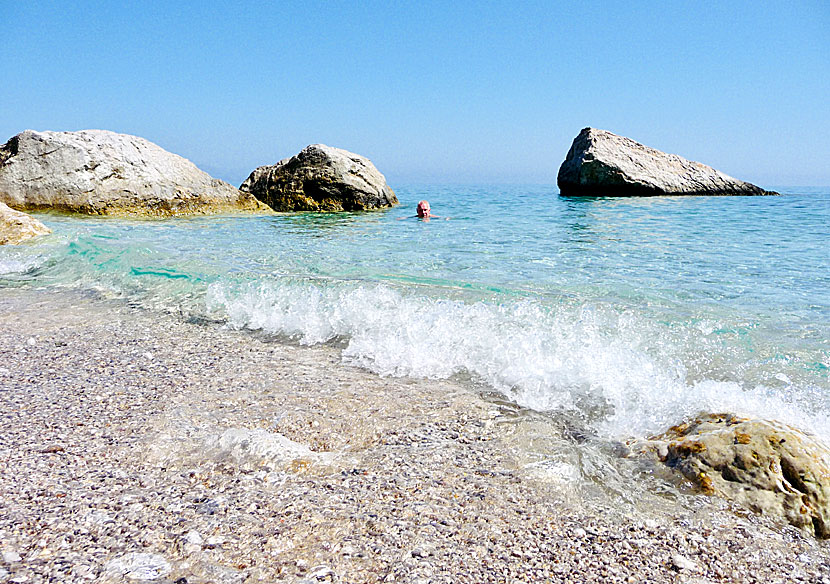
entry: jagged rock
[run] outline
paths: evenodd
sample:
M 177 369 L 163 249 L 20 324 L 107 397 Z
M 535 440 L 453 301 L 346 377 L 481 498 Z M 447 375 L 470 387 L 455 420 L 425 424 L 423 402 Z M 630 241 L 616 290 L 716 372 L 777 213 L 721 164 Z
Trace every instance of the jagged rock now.
M 5 244 L 17 244 L 40 235 L 47 234 L 52 231 L 36 219 L 22 212 L 14 210 L 0 201 L 0 245 Z
M 269 210 L 253 197 L 220 180 L 213 178 L 186 159 L 171 153 L 142 138 L 100 130 L 89 130 L 74 132 L 38 132 L 27 130 L 12 138 L 0 148 L 0 201 L 22 211 L 47 210 L 106 215 L 162 216 L 241 211 L 264 211 Z
M 772 421 L 744 418 L 728 414 L 707 414 L 671 429 L 663 435 L 637 445 L 633 450 L 654 456 L 692 482 L 702 493 L 721 496 L 739 503 L 760 514 L 783 518 L 791 524 L 811 534 L 824 538 L 830 537 L 830 450 L 813 437 L 791 427 Z
M 562 196 L 644 196 L 667 195 L 775 195 L 775 193 L 733 178 L 708 166 L 645 146 L 631 139 L 593 128 L 585 128 L 577 136 L 559 170 L 557 182 Z
M 240 187 L 241 191 L 250 193 L 277 211 L 356 211 L 383 208 L 399 204 L 396 195 L 386 183 L 385 178 L 368 159 L 348 151 L 319 144 L 308 145 L 296 156 L 282 160 L 275 165 L 260 167 L 253 171 Z

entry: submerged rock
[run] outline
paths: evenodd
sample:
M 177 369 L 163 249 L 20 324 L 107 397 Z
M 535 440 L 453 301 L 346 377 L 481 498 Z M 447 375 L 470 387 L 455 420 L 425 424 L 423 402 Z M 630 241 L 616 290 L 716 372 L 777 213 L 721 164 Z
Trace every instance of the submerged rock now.
M 715 195 L 773 195 L 777 194 L 746 182 L 738 180 L 701 163 L 695 162 L 645 146 L 631 139 L 616 135 L 610 132 L 589 127 L 583 129 L 575 139 L 559 170 L 557 182 L 562 195 L 591 196 Z
M 260 429 L 229 428 L 207 445 L 216 460 L 224 462 L 231 461 L 235 466 L 249 470 L 301 470 L 307 468 L 315 458 L 320 458 L 306 446 L 295 442 L 279 434 Z
M 14 210 L 9 207 L 0 201 L 0 245 L 7 244 L 17 244 L 40 235 L 47 234 L 52 231 L 36 219 L 22 212 Z
M 27 130 L 12 138 L 0 148 L 0 201 L 19 210 L 52 210 L 103 215 L 163 216 L 241 211 L 264 211 L 268 209 L 250 195 L 198 169 L 193 163 L 142 138 L 101 130 L 87 130 L 75 132 L 39 132 Z
M 389 207 L 398 204 L 397 196 L 386 183 L 385 178 L 368 159 L 348 151 L 319 144 L 308 146 L 295 156 L 282 160 L 275 165 L 260 167 L 253 171 L 240 187 L 241 191 L 251 194 L 277 211 L 359 211 Z
M 811 436 L 791 427 L 772 421 L 744 418 L 723 414 L 709 414 L 670 429 L 667 433 L 638 446 L 640 452 L 655 456 L 689 480 L 703 493 L 733 500 L 760 514 L 782 518 L 806 532 L 822 538 L 830 537 L 830 450 Z

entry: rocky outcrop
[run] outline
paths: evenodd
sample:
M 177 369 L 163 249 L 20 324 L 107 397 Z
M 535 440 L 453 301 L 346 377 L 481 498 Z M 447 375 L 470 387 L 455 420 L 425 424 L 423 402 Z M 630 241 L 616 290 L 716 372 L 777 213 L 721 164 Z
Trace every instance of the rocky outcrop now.
M 700 492 L 733 500 L 760 514 L 782 518 L 804 531 L 822 538 L 830 538 L 830 450 L 812 437 L 791 427 L 775 422 L 724 415 L 706 415 L 672 428 L 665 434 L 637 446 L 634 450 L 654 456 L 692 482 Z
M 241 211 L 264 211 L 268 209 L 253 197 L 220 180 L 213 178 L 186 159 L 171 153 L 142 138 L 99 130 L 89 130 L 74 132 L 38 132 L 27 130 L 13 137 L 0 148 L 0 200 L 19 211 L 52 210 L 102 215 L 161 216 Z
M 565 160 L 560 167 L 557 181 L 561 194 L 567 196 L 645 196 L 668 195 L 772 195 L 777 194 L 746 182 L 735 179 L 708 166 L 648 147 L 628 138 L 616 135 L 610 132 L 593 128 L 584 128 L 575 139 Z
M 14 210 L 0 201 L 0 245 L 7 244 L 17 244 L 40 235 L 48 234 L 52 231 L 36 219 L 22 212 Z
M 368 159 L 348 151 L 319 144 L 308 146 L 295 156 L 283 160 L 274 165 L 256 168 L 240 187 L 241 191 L 251 194 L 277 211 L 358 211 L 384 208 L 399 204 L 396 195 L 386 183 L 385 178 Z

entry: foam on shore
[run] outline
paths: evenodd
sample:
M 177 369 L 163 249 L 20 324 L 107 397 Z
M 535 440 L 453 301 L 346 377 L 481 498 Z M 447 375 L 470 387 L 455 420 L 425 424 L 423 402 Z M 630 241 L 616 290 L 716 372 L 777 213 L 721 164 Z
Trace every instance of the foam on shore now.
M 207 292 L 207 306 L 233 327 L 287 336 L 309 346 L 337 339 L 344 341 L 343 360 L 382 375 L 441 379 L 468 372 L 521 405 L 535 410 L 572 415 L 607 438 L 643 437 L 661 431 L 703 411 L 725 411 L 778 419 L 830 439 L 830 397 L 811 385 L 814 376 L 803 362 L 790 358 L 758 360 L 757 353 L 763 341 L 762 331 L 751 346 L 731 345 L 728 337 L 755 331 L 734 332 L 732 323 L 709 320 L 689 323 L 661 323 L 627 308 L 598 303 L 564 303 L 551 307 L 529 299 L 508 303 L 464 302 L 403 293 L 390 286 L 357 284 L 327 285 L 296 283 L 212 284 Z M 738 381 L 730 369 L 740 362 L 744 376 Z

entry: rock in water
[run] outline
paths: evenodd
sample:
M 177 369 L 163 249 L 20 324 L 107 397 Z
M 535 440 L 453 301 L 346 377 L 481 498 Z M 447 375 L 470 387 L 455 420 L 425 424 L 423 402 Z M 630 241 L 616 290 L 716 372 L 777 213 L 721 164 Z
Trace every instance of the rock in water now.
M 37 236 L 50 233 L 52 231 L 36 219 L 22 212 L 14 210 L 0 201 L 0 245 L 5 244 L 17 244 Z
M 240 187 L 241 191 L 251 194 L 277 211 L 356 211 L 383 208 L 399 204 L 396 195 L 386 183 L 385 178 L 368 159 L 344 150 L 320 144 L 306 146 L 299 154 L 281 161 L 274 165 L 260 167 L 253 171 Z
M 585 128 L 576 137 L 566 158 L 559 170 L 557 182 L 562 196 L 646 196 L 669 195 L 774 195 L 778 193 L 765 190 L 752 184 L 735 179 L 708 166 L 650 148 L 632 140 L 604 130 Z
M 74 132 L 38 132 L 27 130 L 12 138 L 0 148 L 0 200 L 19 210 L 54 210 L 89 214 L 114 215 L 163 216 L 242 211 L 265 211 L 269 210 L 253 197 L 220 180 L 213 178 L 186 159 L 171 153 L 142 138 L 100 130 L 89 130 Z
M 784 518 L 791 524 L 811 534 L 825 538 L 830 537 L 830 450 L 812 437 L 791 427 L 771 421 L 743 418 L 725 414 L 709 414 L 671 429 L 665 434 L 641 445 L 641 452 L 656 454 L 665 464 L 679 472 L 706 494 L 716 494 L 738 502 L 760 514 Z

